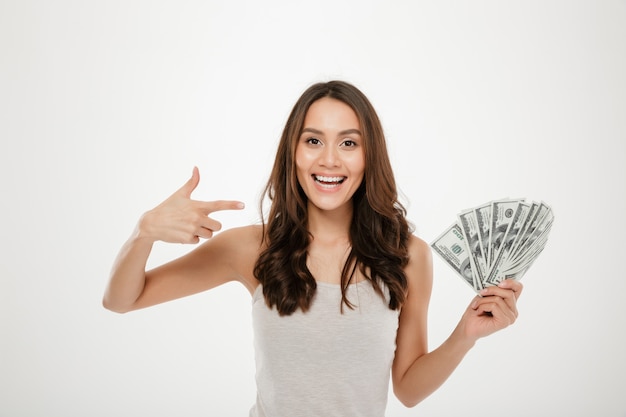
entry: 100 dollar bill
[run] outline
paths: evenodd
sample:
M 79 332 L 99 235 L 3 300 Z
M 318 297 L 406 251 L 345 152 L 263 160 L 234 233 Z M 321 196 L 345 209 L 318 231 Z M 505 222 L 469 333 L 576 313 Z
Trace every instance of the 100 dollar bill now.
M 504 198 L 487 203 L 471 209 L 464 210 L 457 215 L 457 221 L 442 233 L 431 245 L 435 252 L 451 267 L 477 292 L 488 286 L 496 285 L 504 279 L 520 279 L 544 249 L 554 220 L 552 209 L 545 203 L 527 202 L 523 199 Z
M 441 256 L 443 260 L 463 278 L 466 283 L 476 291 L 482 290 L 482 283 L 474 279 L 470 257 L 462 230 L 456 221 L 436 239 L 430 246 Z

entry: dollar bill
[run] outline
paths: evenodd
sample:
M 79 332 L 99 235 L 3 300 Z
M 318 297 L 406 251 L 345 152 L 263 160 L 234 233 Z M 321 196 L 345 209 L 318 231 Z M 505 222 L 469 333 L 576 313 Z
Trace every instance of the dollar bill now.
M 492 201 L 470 209 L 464 210 L 457 215 L 457 221 L 449 227 L 431 243 L 431 248 L 477 292 L 487 286 L 496 285 L 504 279 L 521 279 L 545 248 L 554 220 L 553 210 L 544 202 L 528 202 L 524 199 L 503 199 Z
M 504 266 L 506 266 L 508 257 L 511 251 L 519 231 L 523 227 L 531 205 L 520 200 L 515 208 L 498 252 L 497 257 L 492 263 L 488 273 L 484 279 L 484 285 L 496 285 L 502 280 L 502 275 L 500 272 Z
M 487 264 L 483 254 L 483 250 L 479 235 L 479 231 L 474 210 L 470 209 L 459 214 L 458 217 L 461 230 L 465 239 L 466 245 L 469 251 L 470 262 L 473 273 L 474 288 L 482 288 L 482 283 L 485 279 L 487 272 Z
M 509 258 L 513 258 L 513 254 L 514 254 L 523 235 L 523 233 L 527 226 L 530 222 L 535 216 L 540 206 L 537 202 L 532 202 L 522 223 L 516 230 L 515 235 L 516 233 L 515 239 L 510 249 Z
M 459 275 L 464 279 L 464 281 L 476 291 L 481 290 L 476 285 L 471 265 L 469 252 L 466 245 L 462 230 L 458 224 L 454 223 L 439 236 L 434 241 L 431 246 L 438 255 Z
M 533 219 L 526 228 L 524 235 L 520 240 L 512 255 L 513 258 L 521 257 L 534 245 L 537 240 L 543 236 L 547 236 L 551 228 L 554 217 L 551 208 L 544 203 L 542 203 L 539 208 L 538 212 L 538 216 Z
M 490 258 L 491 262 L 489 267 L 493 268 L 509 228 L 514 220 L 514 216 L 521 201 L 518 199 L 513 199 L 511 200 L 504 200 L 494 201 L 492 204 L 492 209 L 490 235 Z
M 485 261 L 486 265 L 490 265 L 489 250 L 489 239 L 491 220 L 491 216 L 492 202 L 489 202 L 480 206 L 479 206 L 474 209 L 474 213 L 476 218 L 476 223 L 478 230 L 478 235 L 480 242 L 482 250 L 482 255 Z

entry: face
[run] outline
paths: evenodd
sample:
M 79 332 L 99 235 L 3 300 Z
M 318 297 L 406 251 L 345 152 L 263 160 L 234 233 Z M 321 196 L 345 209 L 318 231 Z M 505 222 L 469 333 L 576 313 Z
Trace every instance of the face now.
M 309 209 L 315 208 L 328 211 L 352 207 L 352 196 L 359 187 L 364 177 L 365 159 L 362 133 L 357 115 L 347 104 L 332 98 L 323 98 L 314 102 L 309 108 L 305 118 L 303 128 L 296 147 L 295 156 L 298 182 L 309 199 Z

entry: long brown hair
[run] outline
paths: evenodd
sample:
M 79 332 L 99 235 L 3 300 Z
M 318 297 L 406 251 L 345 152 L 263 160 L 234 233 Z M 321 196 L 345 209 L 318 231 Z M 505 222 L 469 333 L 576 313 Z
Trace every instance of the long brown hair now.
M 378 293 L 382 295 L 381 283 L 387 286 L 390 295 L 389 309 L 400 309 L 405 299 L 408 282 L 403 268 L 408 262 L 408 241 L 411 230 L 406 218 L 406 210 L 398 200 L 398 194 L 381 123 L 373 107 L 365 95 L 357 87 L 342 81 L 331 81 L 312 85 L 304 92 L 293 107 L 283 130 L 272 171 L 263 194 L 272 202 L 267 220 L 263 224 L 263 236 L 265 247 L 255 264 L 254 273 L 263 287 L 263 294 L 268 307 L 276 306 L 280 315 L 289 315 L 299 308 L 304 311 L 308 310 L 316 291 L 316 282 L 306 264 L 308 247 L 311 237 L 307 225 L 307 198 L 297 180 L 295 165 L 295 149 L 302 130 L 306 113 L 313 102 L 325 97 L 339 100 L 351 107 L 358 117 L 364 139 L 365 167 L 364 179 L 353 197 L 353 216 L 350 228 L 351 249 L 342 271 L 341 281 L 342 303 L 353 309 L 345 294 L 357 267 L 372 284 Z

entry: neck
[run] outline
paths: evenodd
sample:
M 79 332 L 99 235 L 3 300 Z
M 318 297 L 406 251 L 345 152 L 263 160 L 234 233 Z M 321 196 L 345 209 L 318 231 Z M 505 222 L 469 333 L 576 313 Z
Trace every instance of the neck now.
M 353 213 L 353 209 L 351 205 L 343 207 L 339 209 L 331 211 L 321 210 L 313 205 L 309 205 L 308 210 L 308 227 L 315 240 L 325 242 L 338 242 L 342 241 L 349 242 L 349 232 Z

